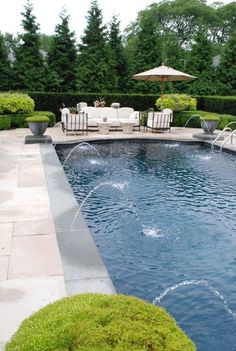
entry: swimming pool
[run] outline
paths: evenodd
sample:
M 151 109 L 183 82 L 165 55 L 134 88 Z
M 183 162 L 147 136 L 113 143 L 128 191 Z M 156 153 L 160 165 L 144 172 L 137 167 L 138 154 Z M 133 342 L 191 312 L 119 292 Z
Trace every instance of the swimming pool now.
M 152 302 L 156 298 L 155 302 L 165 308 L 177 321 L 182 328 L 196 343 L 199 351 L 236 350 L 236 190 L 235 186 L 236 164 L 236 157 L 228 153 L 218 153 L 198 144 L 127 142 L 96 144 L 96 149 L 85 144 L 75 150 L 66 163 L 65 170 L 78 202 L 82 203 L 82 210 L 116 288 L 119 293 L 132 294 Z M 66 148 L 63 152 L 58 152 L 65 158 L 70 149 Z

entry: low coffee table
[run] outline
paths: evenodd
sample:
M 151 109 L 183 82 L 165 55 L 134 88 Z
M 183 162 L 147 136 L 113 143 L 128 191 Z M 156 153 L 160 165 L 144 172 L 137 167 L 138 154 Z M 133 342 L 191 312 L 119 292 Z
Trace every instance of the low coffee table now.
M 133 128 L 135 124 L 134 122 L 126 121 L 125 121 L 121 123 L 124 135 L 125 134 L 129 134 L 133 133 Z
M 98 123 L 99 133 L 102 134 L 109 134 L 109 130 L 111 125 L 109 122 L 100 122 Z

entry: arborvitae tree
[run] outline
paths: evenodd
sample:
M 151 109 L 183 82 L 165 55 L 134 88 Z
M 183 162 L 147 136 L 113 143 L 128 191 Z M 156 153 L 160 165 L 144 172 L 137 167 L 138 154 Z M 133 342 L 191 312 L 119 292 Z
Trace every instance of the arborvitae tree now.
M 76 44 L 75 33 L 70 31 L 69 26 L 69 16 L 64 9 L 60 15 L 61 23 L 57 24 L 53 38 L 54 39 L 51 45 L 52 46 L 48 56 L 49 72 L 49 80 L 47 85 L 50 90 L 55 91 L 59 90 L 64 92 L 71 91 L 75 91 L 76 87 L 77 71 L 77 53 Z
M 231 35 L 225 47 L 222 55 L 221 60 L 219 71 L 219 80 L 224 84 L 224 88 L 220 93 L 224 95 L 235 95 L 236 93 L 236 30 L 234 30 Z
M 8 53 L 7 48 L 5 44 L 4 36 L 0 33 L 0 79 L 0 90 L 3 91 L 10 90 L 11 88 L 11 68 L 8 56 Z
M 38 91 L 42 91 L 44 88 L 44 63 L 43 58 L 40 52 L 39 30 L 39 26 L 36 22 L 36 17 L 32 13 L 33 7 L 28 0 L 25 7 L 25 12 L 21 13 L 23 17 L 22 24 L 23 30 L 24 28 L 24 33 L 20 35 L 20 44 L 16 47 L 15 52 L 14 70 L 15 76 L 15 88 L 22 89 Z
M 190 55 L 189 61 L 187 65 L 188 73 L 189 73 L 197 77 L 195 81 L 189 85 L 189 89 L 191 93 L 202 95 L 207 94 L 215 94 L 216 92 L 215 79 L 216 81 L 216 74 L 215 70 L 213 66 L 213 48 L 211 42 L 208 40 L 207 35 L 204 29 L 200 29 L 196 36 Z
M 88 11 L 87 22 L 87 26 L 81 39 L 82 43 L 79 47 L 78 68 L 78 83 L 80 91 L 92 92 L 96 92 L 100 93 L 112 90 L 113 81 L 115 81 L 115 77 L 110 73 L 110 50 L 108 49 L 106 27 L 102 23 L 102 15 L 101 11 L 98 7 L 96 0 L 92 0 L 90 10 Z
M 110 23 L 109 40 L 109 45 L 111 52 L 111 68 L 113 68 L 116 77 L 116 81 L 113 82 L 112 91 L 117 92 L 117 91 L 122 92 L 126 92 L 126 87 L 128 76 L 128 63 L 123 44 L 122 43 L 122 37 L 120 33 L 120 21 L 118 21 L 117 16 L 113 16 Z
M 154 23 L 148 24 L 145 18 L 141 20 L 140 26 L 140 30 L 137 36 L 135 46 L 132 57 L 132 59 L 129 63 L 130 67 L 130 76 L 137 73 L 151 69 L 160 65 L 162 61 L 162 42 L 160 36 L 156 32 L 156 28 Z M 158 83 L 154 82 L 137 81 L 131 80 L 128 83 L 130 90 L 134 90 L 137 92 L 147 93 L 152 92 L 159 92 L 159 87 Z

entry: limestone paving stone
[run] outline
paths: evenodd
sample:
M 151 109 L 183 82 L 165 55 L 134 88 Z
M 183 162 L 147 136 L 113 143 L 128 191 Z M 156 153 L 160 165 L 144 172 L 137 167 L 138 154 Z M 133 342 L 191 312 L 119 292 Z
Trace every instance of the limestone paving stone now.
M 13 223 L 0 223 L 0 256 L 3 256 L 10 255 L 10 249 L 12 237 L 13 229 Z
M 50 276 L 55 275 L 62 275 L 63 273 L 60 256 L 57 243 L 56 237 L 52 235 L 35 235 L 33 236 L 23 236 L 13 237 L 12 242 L 11 253 L 9 265 L 8 279 L 11 279 L 23 277 Z
M 34 165 L 32 168 L 32 165 L 28 166 L 29 165 L 21 165 L 20 168 L 18 182 L 18 186 L 21 187 L 43 186 L 47 186 L 46 185 L 44 170 L 42 166 L 43 165 Z
M 38 203 L 38 205 L 37 202 L 34 204 L 24 204 L 21 206 L 15 205 L 13 204 L 9 206 L 0 206 L 0 222 L 18 222 L 26 220 L 40 220 L 50 216 L 51 213 L 50 206 L 47 202 L 42 203 Z
M 23 221 L 14 223 L 13 236 L 37 235 L 52 234 L 56 235 L 55 234 L 55 229 L 54 224 L 52 218 L 44 218 L 40 220 L 30 221 L 32 220 Z
M 0 281 L 6 280 L 8 276 L 9 257 L 10 256 L 0 256 Z

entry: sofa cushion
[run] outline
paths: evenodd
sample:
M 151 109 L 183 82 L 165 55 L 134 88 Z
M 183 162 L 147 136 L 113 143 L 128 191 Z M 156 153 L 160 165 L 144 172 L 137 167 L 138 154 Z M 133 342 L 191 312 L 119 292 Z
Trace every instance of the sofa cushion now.
M 122 107 L 117 110 L 118 112 L 118 117 L 119 121 L 121 119 L 128 119 L 130 115 L 134 112 L 134 109 L 129 107 Z
M 110 107 L 103 107 L 105 108 L 100 108 L 99 111 L 100 119 L 104 119 L 102 118 L 107 117 L 107 121 L 109 122 L 111 120 L 117 120 L 118 110 Z
M 99 113 L 99 108 L 94 107 L 90 106 L 86 106 L 88 107 L 81 108 L 83 109 L 81 110 L 87 114 L 89 119 L 91 118 L 94 119 L 98 119 L 100 118 Z

